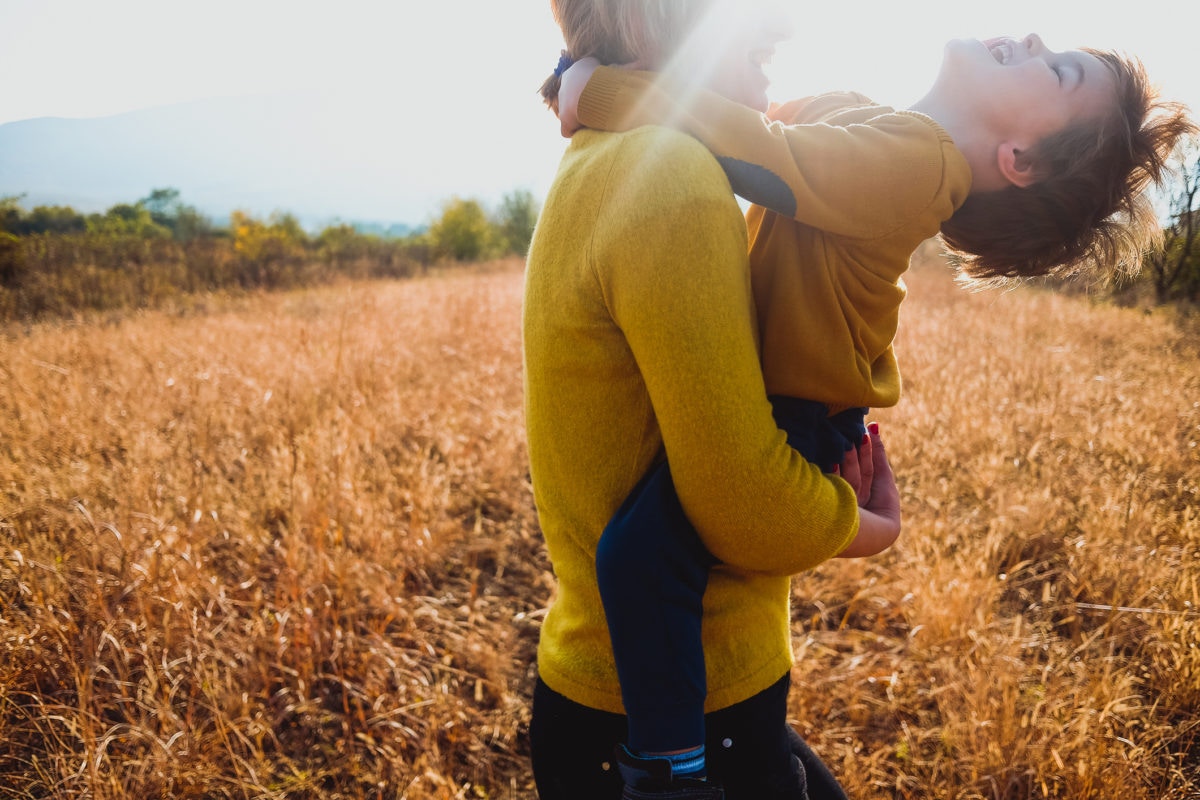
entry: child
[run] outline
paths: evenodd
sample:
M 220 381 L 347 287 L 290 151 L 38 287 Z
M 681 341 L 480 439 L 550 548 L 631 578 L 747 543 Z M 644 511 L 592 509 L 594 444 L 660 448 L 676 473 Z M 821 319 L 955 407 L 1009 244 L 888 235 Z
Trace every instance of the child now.
M 892 346 L 909 258 L 919 244 L 939 232 L 968 278 L 984 280 L 1113 269 L 1135 260 L 1155 232 L 1155 219 L 1141 189 L 1161 179 L 1174 141 L 1192 129 L 1179 106 L 1157 102 L 1139 64 L 1111 53 L 1091 51 L 1052 52 L 1033 34 L 1022 40 L 954 41 L 947 46 L 941 70 L 930 92 L 909 110 L 888 109 L 855 94 L 829 94 L 776 107 L 768 117 L 709 92 L 679 100 L 651 74 L 603 67 L 590 58 L 566 70 L 557 108 L 566 133 L 580 125 L 610 131 L 664 123 L 694 135 L 718 157 L 735 192 L 758 204 L 748 212 L 752 285 L 761 336 L 763 371 L 779 423 L 794 448 L 829 472 L 865 440 L 863 422 L 867 407 L 892 406 L 899 399 L 900 377 Z M 629 726 L 628 746 L 617 755 L 629 797 L 686 786 L 704 774 L 705 663 L 700 636 L 703 597 L 709 570 L 720 562 L 704 548 L 673 491 L 667 462 L 645 476 L 611 520 L 597 549 L 597 569 Z M 893 543 L 859 536 L 841 556 L 871 556 Z

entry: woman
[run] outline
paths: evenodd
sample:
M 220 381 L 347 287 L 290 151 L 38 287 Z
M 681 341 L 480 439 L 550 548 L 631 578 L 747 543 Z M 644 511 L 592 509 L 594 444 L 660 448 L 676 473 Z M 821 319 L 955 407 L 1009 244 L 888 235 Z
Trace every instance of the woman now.
M 531 731 L 535 777 L 542 800 L 619 797 L 623 787 L 611 754 L 626 735 L 619 685 L 597 586 L 594 549 L 616 508 L 651 467 L 666 457 L 680 502 L 706 550 L 717 558 L 703 601 L 709 783 L 670 787 L 674 798 L 718 798 L 785 798 L 817 800 L 845 797 L 830 773 L 785 722 L 791 658 L 787 578 L 842 552 L 859 536 L 895 537 L 900 524 L 894 480 L 878 445 L 866 465 L 874 467 L 870 498 L 861 510 L 852 486 L 810 464 L 789 447 L 774 421 L 759 367 L 744 218 L 719 164 L 698 141 L 664 128 L 644 128 L 626 133 L 582 131 L 572 138 L 536 229 L 527 272 L 524 317 L 526 411 L 531 472 L 540 521 L 558 581 L 558 591 L 542 628 Z M 572 57 L 594 56 L 604 63 L 640 62 L 665 73 L 680 84 L 706 88 L 760 110 L 766 106 L 764 64 L 782 32 L 766 5 L 735 8 L 732 0 L 554 0 L 552 5 Z M 624 797 L 651 796 L 625 786 Z M 555 79 L 544 90 L 553 106 Z

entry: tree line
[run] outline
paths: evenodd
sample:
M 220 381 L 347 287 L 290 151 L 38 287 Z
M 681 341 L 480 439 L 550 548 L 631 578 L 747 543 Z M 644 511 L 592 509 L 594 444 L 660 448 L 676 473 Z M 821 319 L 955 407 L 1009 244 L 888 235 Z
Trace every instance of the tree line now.
M 1167 221 L 1164 227 L 1162 248 L 1145 256 L 1143 266 L 1144 279 L 1150 283 L 1158 301 L 1184 300 L 1194 303 L 1200 302 L 1200 139 L 1186 142 L 1180 150 L 1174 164 L 1174 179 L 1164 199 Z
M 69 206 L 22 207 L 19 197 L 0 197 L 0 320 L 31 319 L 93 311 L 157 306 L 181 296 L 207 292 L 292 288 L 329 282 L 338 278 L 399 278 L 421 273 L 433 265 L 472 262 L 526 253 L 539 209 L 532 193 L 521 189 L 505 195 L 496 209 L 488 210 L 478 199 L 450 198 L 427 229 L 396 235 L 342 223 L 332 224 L 317 233 L 308 233 L 293 214 L 278 213 L 262 219 L 241 211 L 232 212 L 227 224 L 219 224 L 184 201 L 176 188 L 158 188 L 136 202 L 115 204 L 102 213 L 84 214 Z
M 158 188 L 136 202 L 116 204 L 103 213 L 83 214 L 68 206 L 38 206 L 26 211 L 17 197 L 0 197 L 0 321 L 70 315 L 81 311 L 158 306 L 180 296 L 219 291 L 292 288 L 346 278 L 401 278 L 418 274 L 434 264 L 473 262 L 527 252 L 539 209 L 530 191 L 512 191 L 491 211 L 474 199 L 450 198 L 427 229 L 396 235 L 340 223 L 309 234 L 292 214 L 275 214 L 263 220 L 239 211 L 221 226 L 181 199 L 178 189 Z M 1124 296 L 1150 295 L 1155 302 L 1200 302 L 1200 144 L 1192 140 L 1181 149 L 1175 160 L 1175 178 L 1163 198 L 1164 246 L 1146 256 L 1135 282 L 1114 290 Z

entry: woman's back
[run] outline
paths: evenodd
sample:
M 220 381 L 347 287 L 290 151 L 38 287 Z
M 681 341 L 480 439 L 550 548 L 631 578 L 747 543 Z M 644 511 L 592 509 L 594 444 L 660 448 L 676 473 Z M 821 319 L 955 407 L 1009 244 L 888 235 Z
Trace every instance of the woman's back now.
M 759 367 L 748 272 L 745 223 L 722 170 L 705 148 L 678 132 L 649 127 L 623 134 L 579 132 L 568 149 L 536 230 L 527 272 L 524 317 L 526 411 L 532 479 L 540 520 L 560 586 L 542 631 L 538 671 L 551 688 L 590 707 L 621 712 L 620 692 L 596 586 L 595 545 L 615 509 L 665 449 L 682 503 L 710 550 L 729 566 L 715 570 L 705 597 L 705 647 L 709 668 L 709 707 L 723 708 L 762 691 L 790 668 L 786 576 L 837 553 L 855 533 L 857 505 L 789 449 L 772 421 Z

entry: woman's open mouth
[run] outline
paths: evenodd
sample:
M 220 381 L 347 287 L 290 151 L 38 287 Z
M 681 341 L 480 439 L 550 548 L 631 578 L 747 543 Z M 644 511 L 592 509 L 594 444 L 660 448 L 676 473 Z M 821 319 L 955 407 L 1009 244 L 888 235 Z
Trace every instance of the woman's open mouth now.
M 771 64 L 774 54 L 774 48 L 761 48 L 750 51 L 748 56 L 751 63 L 760 68 Z

